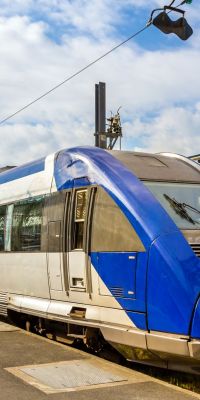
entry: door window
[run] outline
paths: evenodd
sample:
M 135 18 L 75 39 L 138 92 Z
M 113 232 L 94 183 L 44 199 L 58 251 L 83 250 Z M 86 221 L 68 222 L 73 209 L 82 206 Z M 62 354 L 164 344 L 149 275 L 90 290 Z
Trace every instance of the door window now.
M 4 251 L 5 235 L 5 227 L 6 215 L 6 211 L 7 207 L 5 206 L 1 206 L 0 209 L 0 251 Z
M 86 218 L 87 202 L 87 190 L 79 190 L 75 192 L 75 206 L 73 222 L 73 237 L 72 250 L 77 249 L 83 249 L 84 245 L 84 231 Z

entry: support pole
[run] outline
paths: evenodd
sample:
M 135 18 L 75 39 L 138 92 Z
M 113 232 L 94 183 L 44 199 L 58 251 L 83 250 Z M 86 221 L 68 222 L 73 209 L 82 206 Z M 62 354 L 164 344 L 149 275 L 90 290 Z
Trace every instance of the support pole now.
M 107 148 L 106 126 L 106 84 L 102 82 L 98 82 L 100 83 L 95 85 L 95 146 L 98 147 L 105 149 Z

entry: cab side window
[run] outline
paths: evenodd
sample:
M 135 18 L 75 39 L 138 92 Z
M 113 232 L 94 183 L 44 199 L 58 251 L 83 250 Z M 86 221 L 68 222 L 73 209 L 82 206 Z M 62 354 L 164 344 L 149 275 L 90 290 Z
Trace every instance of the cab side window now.
M 96 252 L 144 252 L 145 250 L 143 245 L 140 239 L 132 226 L 117 204 L 114 201 L 105 191 L 103 188 L 99 187 L 96 194 L 94 209 L 92 227 L 91 247 L 91 251 Z

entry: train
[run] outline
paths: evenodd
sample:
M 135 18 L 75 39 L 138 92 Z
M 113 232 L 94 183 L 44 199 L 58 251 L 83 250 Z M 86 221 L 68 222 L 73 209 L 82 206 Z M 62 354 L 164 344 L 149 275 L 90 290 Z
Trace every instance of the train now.
M 170 153 L 156 154 L 114 150 L 110 151 L 88 146 L 65 149 L 33 162 L 0 172 L 0 314 L 16 321 L 24 321 L 26 329 L 34 329 L 41 333 L 72 343 L 81 339 L 92 351 L 99 352 L 107 342 L 129 361 L 200 374 L 200 165 L 183 156 Z

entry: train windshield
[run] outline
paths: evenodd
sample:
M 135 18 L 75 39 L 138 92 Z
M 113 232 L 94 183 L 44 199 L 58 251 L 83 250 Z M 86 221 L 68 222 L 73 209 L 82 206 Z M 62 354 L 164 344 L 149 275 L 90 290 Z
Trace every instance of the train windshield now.
M 165 209 L 180 229 L 200 229 L 200 185 L 198 184 L 171 183 L 168 182 L 143 182 L 149 189 Z

